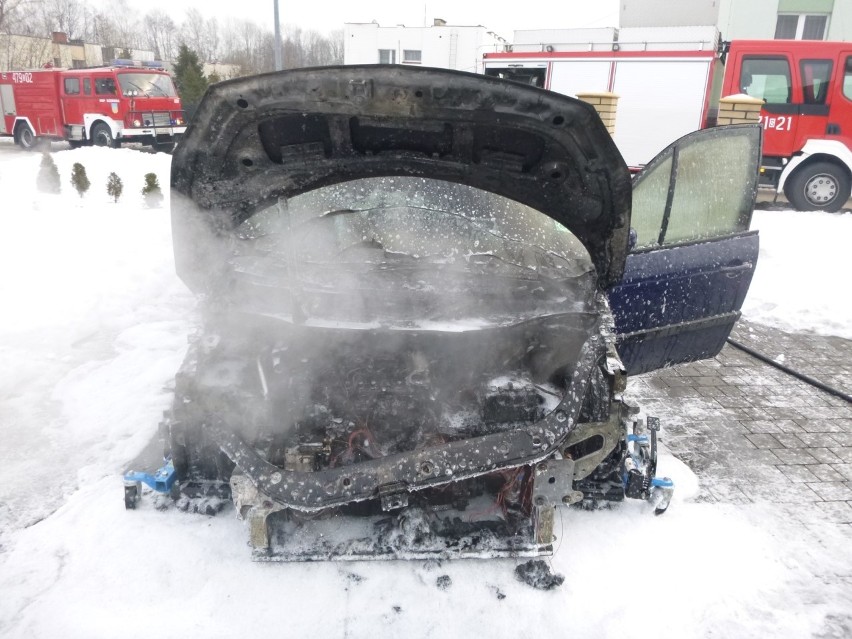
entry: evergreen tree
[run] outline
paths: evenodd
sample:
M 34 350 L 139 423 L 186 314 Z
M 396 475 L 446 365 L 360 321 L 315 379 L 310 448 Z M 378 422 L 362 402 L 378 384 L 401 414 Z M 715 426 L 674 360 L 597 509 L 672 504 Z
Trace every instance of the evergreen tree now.
M 180 44 L 178 55 L 173 67 L 174 77 L 183 106 L 190 118 L 193 114 L 208 86 L 208 82 L 203 73 L 203 69 L 196 52 L 188 48 L 185 44 Z
M 115 172 L 111 172 L 108 178 L 107 189 L 107 193 L 117 202 L 122 193 L 123 187 L 121 179 Z
M 90 187 L 90 182 L 87 176 L 85 168 L 81 163 L 75 163 L 72 168 L 71 183 L 82 199 L 84 194 Z
M 219 82 L 223 80 L 222 79 L 215 71 L 210 73 L 207 77 L 207 82 L 208 86 Z
M 43 153 L 39 172 L 37 178 L 37 187 L 40 192 L 49 193 L 57 194 L 61 192 L 61 184 L 58 170 L 50 154 L 45 152 Z
M 143 187 L 142 192 L 147 208 L 155 208 L 159 206 L 163 199 L 163 195 L 158 180 L 156 173 L 147 173 L 145 176 L 145 184 Z

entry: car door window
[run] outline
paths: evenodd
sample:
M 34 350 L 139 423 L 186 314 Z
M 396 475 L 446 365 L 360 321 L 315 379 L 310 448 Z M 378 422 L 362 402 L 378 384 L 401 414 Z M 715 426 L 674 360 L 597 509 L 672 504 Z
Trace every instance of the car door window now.
M 758 165 L 756 158 L 759 154 L 759 135 L 754 135 L 754 126 L 716 127 L 691 134 L 674 143 L 652 161 L 634 182 L 631 226 L 637 233 L 636 250 L 672 245 L 731 235 L 748 230 L 752 211 L 751 205 L 757 185 L 758 173 L 744 172 L 741 167 Z
M 637 237 L 635 247 L 640 248 L 658 246 L 660 239 L 660 233 L 670 184 L 672 160 L 672 155 L 668 154 L 659 165 L 654 168 L 634 189 L 631 222 L 631 227 L 636 231 Z

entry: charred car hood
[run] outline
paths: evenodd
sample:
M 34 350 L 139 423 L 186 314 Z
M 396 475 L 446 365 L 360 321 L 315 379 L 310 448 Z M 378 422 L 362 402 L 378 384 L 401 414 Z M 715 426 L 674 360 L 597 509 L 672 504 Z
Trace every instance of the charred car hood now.
M 228 236 L 252 215 L 278 201 L 341 182 L 381 176 L 404 176 L 460 183 L 510 198 L 545 214 L 573 232 L 589 252 L 603 288 L 622 277 L 627 250 L 631 188 L 628 171 L 611 138 L 592 107 L 577 100 L 535 88 L 473 74 L 435 69 L 377 65 L 302 69 L 222 82 L 209 89 L 173 158 L 171 175 L 176 262 L 179 275 L 196 291 L 205 290 L 204 273 L 214 271 L 222 253 L 207 238 Z

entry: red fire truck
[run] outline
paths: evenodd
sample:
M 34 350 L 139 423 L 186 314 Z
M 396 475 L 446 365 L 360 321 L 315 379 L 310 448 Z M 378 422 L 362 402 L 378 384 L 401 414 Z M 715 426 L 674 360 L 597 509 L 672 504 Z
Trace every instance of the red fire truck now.
M 610 91 L 619 95 L 615 140 L 628 164 L 636 168 L 643 165 L 672 141 L 696 129 L 715 125 L 720 97 L 744 93 L 765 100 L 760 119 L 765 129 L 762 169 L 763 182 L 784 194 L 797 209 L 838 211 L 848 199 L 852 188 L 852 43 L 784 40 L 719 42 L 719 34 L 712 28 L 620 29 L 610 41 L 583 42 L 578 30 L 543 30 L 520 45 L 510 52 L 484 54 L 484 73 L 531 83 L 563 93 L 574 94 L 583 91 Z M 572 43 L 559 42 L 559 37 L 572 38 Z M 540 36 L 555 38 L 550 44 Z
M 14 136 L 15 142 L 25 149 L 33 148 L 40 140 L 66 140 L 74 147 L 86 144 L 116 147 L 123 142 L 137 142 L 164 149 L 172 146 L 186 129 L 183 109 L 171 78 L 161 67 L 141 66 L 117 60 L 112 66 L 80 69 L 49 69 L 0 73 L 0 135 Z
M 765 100 L 760 119 L 764 127 L 763 164 L 766 180 L 784 194 L 795 207 L 801 210 L 819 209 L 836 211 L 846 202 L 852 189 L 852 42 L 793 41 L 774 40 L 770 41 L 733 41 L 728 52 L 722 95 L 744 93 Z

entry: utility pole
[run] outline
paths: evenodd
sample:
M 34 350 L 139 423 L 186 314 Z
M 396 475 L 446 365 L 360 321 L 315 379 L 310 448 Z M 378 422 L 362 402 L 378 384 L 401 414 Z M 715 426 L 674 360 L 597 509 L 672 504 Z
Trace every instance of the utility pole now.
M 274 30 L 275 44 L 274 48 L 275 66 L 275 70 L 279 71 L 283 70 L 282 49 L 279 12 L 279 7 L 278 0 L 274 0 Z

